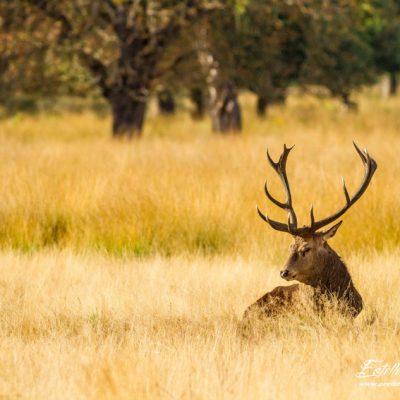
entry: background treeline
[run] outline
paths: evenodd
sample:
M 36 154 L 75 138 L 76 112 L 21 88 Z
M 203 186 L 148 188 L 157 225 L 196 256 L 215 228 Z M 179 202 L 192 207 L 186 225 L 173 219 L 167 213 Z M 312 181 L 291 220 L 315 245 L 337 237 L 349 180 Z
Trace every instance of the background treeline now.
M 241 131 L 242 119 L 237 93 L 241 90 L 251 91 L 257 98 L 256 109 L 259 116 L 266 116 L 269 104 L 284 102 L 291 87 L 333 96 L 340 99 L 350 110 L 358 107 L 351 94 L 361 86 L 373 84 L 383 74 L 390 75 L 390 93 L 395 95 L 397 88 L 397 75 L 400 69 L 400 2 L 393 0 L 185 0 L 181 1 L 161 0 L 2 0 L 0 4 L 0 102 L 7 107 L 13 99 L 24 98 L 36 99 L 60 95 L 103 96 L 111 107 L 114 137 L 141 135 L 150 96 L 157 96 L 160 112 L 174 113 L 176 97 L 191 99 L 193 119 L 209 114 L 215 132 Z

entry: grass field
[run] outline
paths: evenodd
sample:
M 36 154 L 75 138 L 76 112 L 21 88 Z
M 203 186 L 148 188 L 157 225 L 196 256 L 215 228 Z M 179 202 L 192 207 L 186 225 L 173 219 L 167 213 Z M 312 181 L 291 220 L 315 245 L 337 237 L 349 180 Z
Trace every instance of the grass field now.
M 273 108 L 267 120 L 256 119 L 248 95 L 243 100 L 245 123 L 242 136 L 212 136 L 207 120 L 195 124 L 183 110 L 172 118 L 158 117 L 151 108 L 143 138 L 132 142 L 113 142 L 109 137 L 110 120 L 87 109 L 30 115 L 18 114 L 0 121 L 0 308 L 0 398 L 69 399 L 223 399 L 314 399 L 398 399 L 400 387 L 362 387 L 355 376 L 366 359 L 383 360 L 391 365 L 400 361 L 400 251 L 399 198 L 400 99 L 382 99 L 375 93 L 360 95 L 360 113 L 348 113 L 335 101 L 293 96 L 285 108 Z M 302 312 L 263 323 L 257 321 L 245 332 L 239 318 L 246 307 L 265 292 L 283 283 L 278 272 L 286 257 L 290 236 L 270 230 L 255 213 L 256 204 L 275 218 L 285 220 L 286 216 L 265 201 L 262 187 L 267 176 L 272 191 L 282 198 L 281 186 L 265 159 L 266 147 L 276 159 L 284 144 L 297 144 L 287 164 L 300 224 L 308 223 L 308 210 L 313 203 L 316 217 L 323 217 L 345 203 L 340 179 L 343 174 L 352 194 L 363 176 L 363 166 L 352 145 L 352 140 L 367 148 L 378 162 L 378 170 L 366 194 L 345 216 L 343 225 L 331 244 L 346 261 L 365 302 L 365 310 L 353 323 L 333 312 L 325 316 L 315 315 L 306 305 Z M 375 382 L 400 382 L 400 375 L 371 379 Z

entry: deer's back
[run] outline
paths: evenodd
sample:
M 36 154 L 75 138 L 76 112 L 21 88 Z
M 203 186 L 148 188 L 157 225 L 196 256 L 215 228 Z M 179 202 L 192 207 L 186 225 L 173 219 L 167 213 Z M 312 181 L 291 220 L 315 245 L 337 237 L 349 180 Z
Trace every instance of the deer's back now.
M 272 316 L 276 315 L 285 310 L 293 304 L 294 300 L 298 299 L 300 284 L 294 284 L 289 286 L 279 286 L 275 288 L 271 291 L 267 293 L 260 298 L 254 303 L 247 308 L 244 314 L 244 318 L 248 318 L 251 314 L 255 313 L 260 314 L 267 316 Z

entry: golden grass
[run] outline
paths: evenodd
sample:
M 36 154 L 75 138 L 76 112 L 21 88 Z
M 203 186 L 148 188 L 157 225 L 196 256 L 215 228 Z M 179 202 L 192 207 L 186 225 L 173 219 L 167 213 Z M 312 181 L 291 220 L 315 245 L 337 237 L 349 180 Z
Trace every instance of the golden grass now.
M 371 358 L 400 363 L 400 294 L 398 199 L 400 193 L 398 151 L 400 143 L 400 100 L 381 100 L 372 93 L 360 97 L 361 113 L 349 115 L 336 102 L 293 97 L 285 108 L 272 108 L 270 118 L 262 122 L 253 116 L 249 97 L 244 98 L 245 129 L 243 136 L 212 136 L 207 120 L 195 125 L 183 112 L 171 119 L 157 117 L 152 109 L 141 141 L 114 143 L 109 138 L 109 120 L 88 112 L 59 114 L 19 115 L 0 121 L 0 267 L 0 396 L 7 398 L 123 399 L 186 398 L 282 399 L 293 398 L 359 399 L 398 398 L 400 388 L 364 388 L 355 376 L 364 361 Z M 356 206 L 346 214 L 344 223 L 332 245 L 346 260 L 367 307 L 353 324 L 334 312 L 322 317 L 314 314 L 307 307 L 300 313 L 265 322 L 254 321 L 249 330 L 244 330 L 239 318 L 246 307 L 265 292 L 282 283 L 278 274 L 291 238 L 268 229 L 255 213 L 256 202 L 274 217 L 284 220 L 285 216 L 265 202 L 261 187 L 268 176 L 273 192 L 282 197 L 280 184 L 264 159 L 267 145 L 276 159 L 284 143 L 297 145 L 287 164 L 300 220 L 307 224 L 309 207 L 313 202 L 317 218 L 335 210 L 344 200 L 339 177 L 344 175 L 352 193 L 363 175 L 362 165 L 351 143 L 353 139 L 375 156 L 379 166 L 370 188 Z
M 348 213 L 338 241 L 344 251 L 354 249 L 387 249 L 398 245 L 400 228 L 396 220 L 400 208 L 395 193 L 400 193 L 398 151 L 400 140 L 397 130 L 397 102 L 366 101 L 361 115 L 349 115 L 332 102 L 324 106 L 311 99 L 301 101 L 296 98 L 289 102 L 287 109 L 274 109 L 269 120 L 260 121 L 248 114 L 244 135 L 230 137 L 212 136 L 206 128 L 207 121 L 200 123 L 205 133 L 197 135 L 193 130 L 196 125 L 184 113 L 171 120 L 151 117 L 143 140 L 130 143 L 113 143 L 108 137 L 109 121 L 86 113 L 80 115 L 22 116 L 0 122 L 0 188 L 2 195 L 0 206 L 0 245 L 26 251 L 55 246 L 79 249 L 96 249 L 118 255 L 142 255 L 190 253 L 217 254 L 276 254 L 274 242 L 280 244 L 279 236 L 264 225 L 255 212 L 256 202 L 278 219 L 286 220 L 286 216 L 265 203 L 262 186 L 266 176 L 277 196 L 283 196 L 280 183 L 265 159 L 266 147 L 276 159 L 284 143 L 297 145 L 290 158 L 288 167 L 297 209 L 303 223 L 308 223 L 308 210 L 313 203 L 317 219 L 331 212 L 344 203 L 340 175 L 345 175 L 350 192 L 354 191 L 362 178 L 363 170 L 361 162 L 352 145 L 353 138 L 362 146 L 367 146 L 380 165 L 370 188 L 362 200 Z M 168 137 L 162 132 L 166 127 L 172 132 Z
M 261 260 L 225 257 L 206 258 L 185 256 L 144 260 L 120 261 L 93 255 L 77 255 L 64 250 L 29 256 L 6 252 L 1 255 L 2 275 L 1 281 L 0 360 L 0 392 L 11 398 L 119 398 L 124 399 L 185 398 L 271 398 L 276 399 L 299 398 L 358 398 L 363 399 L 398 398 L 398 388 L 362 388 L 355 376 L 364 361 L 371 358 L 382 359 L 392 363 L 400 359 L 398 310 L 400 306 L 398 291 L 400 276 L 393 268 L 399 258 L 399 253 L 380 255 L 366 262 L 356 256 L 351 257 L 352 271 L 365 298 L 366 308 L 354 324 L 344 320 L 336 313 L 321 319 L 310 312 L 274 320 L 266 324 L 254 322 L 251 331 L 244 336 L 239 320 L 244 308 L 267 288 L 279 284 L 278 266 L 272 264 L 267 269 Z

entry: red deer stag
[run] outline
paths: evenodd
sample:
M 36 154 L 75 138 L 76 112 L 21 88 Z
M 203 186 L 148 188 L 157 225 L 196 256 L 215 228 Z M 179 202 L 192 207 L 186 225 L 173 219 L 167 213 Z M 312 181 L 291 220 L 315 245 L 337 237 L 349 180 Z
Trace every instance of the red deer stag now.
M 365 192 L 377 167 L 376 161 L 369 156 L 367 150 L 361 151 L 354 142 L 355 148 L 363 163 L 365 170 L 364 179 L 353 197 L 349 196 L 344 180 L 343 187 L 346 203 L 342 208 L 332 215 L 319 221 L 315 220 L 312 206 L 310 212 L 310 226 L 297 227 L 297 218 L 292 203 L 292 198 L 286 171 L 286 164 L 289 153 L 293 147 L 288 148 L 285 146 L 278 162 L 273 162 L 267 150 L 267 157 L 269 162 L 281 179 L 286 195 L 286 202 L 282 203 L 271 195 L 265 182 L 264 190 L 267 197 L 271 202 L 288 213 L 288 223 L 283 223 L 272 220 L 257 208 L 260 217 L 274 229 L 291 234 L 294 240 L 290 248 L 290 256 L 279 276 L 288 281 L 297 280 L 300 284 L 277 287 L 260 298 L 245 311 L 244 318 L 255 312 L 259 315 L 270 316 L 283 312 L 297 301 L 301 283 L 312 288 L 314 302 L 319 310 L 323 305 L 322 299 L 331 299 L 336 298 L 345 313 L 355 318 L 363 309 L 363 301 L 354 284 L 347 268 L 337 253 L 328 245 L 327 240 L 334 236 L 342 222 L 342 220 L 326 230 L 318 231 L 322 228 L 340 218 Z

